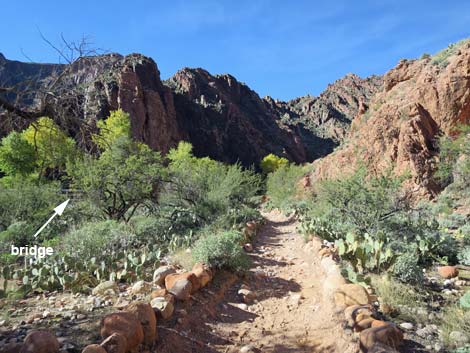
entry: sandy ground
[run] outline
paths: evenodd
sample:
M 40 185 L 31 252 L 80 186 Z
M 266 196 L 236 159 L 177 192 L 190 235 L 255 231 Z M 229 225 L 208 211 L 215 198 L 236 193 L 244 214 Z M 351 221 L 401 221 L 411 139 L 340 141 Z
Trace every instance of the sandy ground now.
M 358 351 L 358 344 L 354 342 L 353 336 L 346 333 L 342 327 L 340 314 L 336 313 L 332 298 L 324 298 L 322 287 L 324 279 L 316 249 L 306 247 L 302 237 L 296 233 L 296 222 L 287 218 L 278 212 L 273 211 L 265 214 L 266 224 L 261 230 L 254 245 L 254 250 L 250 255 L 253 261 L 253 267 L 243 279 L 231 278 L 229 274 L 223 274 L 221 279 L 214 281 L 215 286 L 208 291 L 203 290 L 195 298 L 195 302 L 188 310 L 188 315 L 181 319 L 173 332 L 162 328 L 163 336 L 157 348 L 157 352 L 238 352 L 240 348 L 248 345 L 252 347 L 251 352 L 289 353 L 294 352 L 331 352 L 350 353 Z M 245 306 L 237 292 L 243 284 L 256 293 L 257 299 L 253 304 Z

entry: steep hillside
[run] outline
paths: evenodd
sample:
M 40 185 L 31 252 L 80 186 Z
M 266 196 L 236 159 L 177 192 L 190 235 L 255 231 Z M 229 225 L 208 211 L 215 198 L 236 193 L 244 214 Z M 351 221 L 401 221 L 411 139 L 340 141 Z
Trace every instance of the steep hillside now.
M 470 42 L 462 41 L 431 57 L 426 55 L 418 60 L 402 60 L 396 67 L 385 74 L 383 90 L 374 96 L 368 109 L 360 113 L 354 120 L 350 131 L 342 148 L 314 164 L 315 170 L 311 176 L 312 180 L 338 177 L 362 163 L 366 166 L 371 173 L 382 172 L 391 168 L 395 174 L 411 173 L 411 177 L 407 184 L 408 189 L 415 197 L 432 196 L 440 189 L 432 176 L 438 151 L 435 142 L 439 134 L 451 134 L 457 123 L 470 123 Z
M 309 130 L 324 138 L 332 139 L 335 143 L 339 143 L 343 140 L 349 129 L 351 122 L 358 112 L 366 110 L 370 100 L 382 87 L 382 76 L 373 76 L 363 79 L 353 74 L 349 74 L 329 85 L 318 97 L 308 95 L 284 102 L 269 100 L 281 114 L 283 121 L 296 124 L 300 123 L 305 125 Z
M 218 160 L 229 162 L 239 161 L 246 166 L 256 164 L 267 154 L 274 153 L 299 163 L 314 160 L 330 153 L 341 141 L 358 110 L 367 105 L 370 98 L 380 87 L 380 78 L 361 79 L 353 75 L 349 75 L 331 85 L 318 97 L 302 97 L 289 102 L 283 102 L 267 97 L 263 99 L 255 92 L 229 75 L 213 75 L 202 69 L 182 69 L 166 82 L 161 81 L 158 67 L 152 59 L 138 54 L 123 56 L 116 54 L 82 58 L 70 66 L 49 64 L 33 64 L 7 60 L 2 56 L 0 60 L 0 87 L 16 87 L 13 91 L 1 96 L 38 116 L 47 115 L 52 117 L 73 135 L 86 144 L 89 133 L 83 126 L 93 129 L 95 122 L 108 116 L 110 111 L 120 108 L 129 113 L 132 121 L 132 131 L 135 138 L 164 153 L 183 139 L 192 142 L 196 156 L 209 156 Z M 14 120 L 4 112 L 0 116 L 0 133 L 22 128 L 31 122 L 24 117 Z M 23 94 L 31 88 L 35 95 Z M 43 92 L 53 92 L 45 96 Z

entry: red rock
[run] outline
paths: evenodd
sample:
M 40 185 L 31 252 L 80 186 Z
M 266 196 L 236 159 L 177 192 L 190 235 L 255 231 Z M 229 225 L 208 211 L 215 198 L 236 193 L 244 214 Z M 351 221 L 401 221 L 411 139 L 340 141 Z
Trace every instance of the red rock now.
M 167 290 L 164 288 L 160 289 L 158 289 L 151 292 L 151 298 L 153 299 L 159 297 L 163 297 L 168 294 Z
M 174 295 L 175 298 L 181 301 L 185 301 L 190 299 L 190 297 L 192 290 L 192 285 L 190 281 L 186 279 L 181 279 L 177 281 L 176 281 L 172 288 L 170 290 L 170 294 Z
M 459 272 L 456 266 L 442 266 L 438 267 L 438 272 L 440 275 L 441 276 L 446 279 L 450 279 L 458 276 Z
M 360 334 L 360 342 L 361 348 L 367 351 L 379 345 L 385 345 L 395 349 L 399 348 L 402 344 L 403 340 L 403 333 L 397 328 L 393 325 L 384 325 L 386 326 L 373 327 L 363 330 Z
M 152 345 L 156 341 L 157 337 L 157 321 L 155 313 L 152 307 L 149 303 L 135 302 L 129 305 L 126 309 L 126 311 L 132 313 L 137 317 L 141 324 L 143 329 L 144 337 L 144 344 L 148 345 Z
M 171 292 L 171 289 L 175 286 L 176 282 L 180 281 L 181 280 L 188 280 L 191 282 L 192 288 L 191 293 L 193 293 L 200 289 L 200 283 L 198 279 L 194 273 L 192 272 L 184 272 L 186 273 L 174 274 L 169 274 L 165 279 L 165 286 L 168 291 Z
M 356 284 L 344 284 L 339 287 L 335 292 L 334 296 L 335 302 L 337 306 L 341 306 L 362 305 L 369 304 L 369 296 L 367 290 L 363 286 Z
M 364 318 L 364 319 L 359 321 L 354 325 L 354 329 L 356 332 L 360 332 L 371 327 L 371 325 L 374 320 L 373 318 L 369 317 L 368 318 Z
M 467 43 L 461 47 L 461 53 L 452 55 L 447 58 L 448 65 L 444 68 L 440 68 L 425 60 L 412 60 L 402 61 L 394 68 L 384 75 L 384 89 L 376 94 L 368 104 L 368 108 L 354 118 L 348 135 L 348 144 L 324 158 L 315 161 L 310 177 L 313 184 L 326 179 L 333 179 L 356 170 L 359 165 L 367 166 L 368 170 L 377 175 L 390 169 L 393 175 L 412 174 L 404 183 L 404 188 L 411 199 L 429 198 L 441 190 L 434 177 L 436 153 L 435 142 L 438 133 L 451 137 L 457 124 L 470 124 L 470 99 L 467 88 L 470 84 L 470 48 Z M 361 151 L 360 156 L 355 151 Z
M 200 263 L 196 263 L 193 268 L 192 271 L 196 277 L 198 279 L 200 288 L 204 287 L 211 281 L 212 277 L 212 271 L 206 266 Z
M 83 350 L 82 353 L 108 353 L 103 347 L 97 344 L 87 345 Z
M 379 327 L 393 325 L 393 323 L 380 320 L 375 320 L 371 323 L 371 327 Z
M 101 345 L 105 350 L 108 353 L 125 353 L 128 351 L 127 348 L 128 346 L 126 337 L 124 335 L 117 333 L 113 333 L 113 334 L 106 338 L 101 344 Z
M 27 335 L 24 341 L 23 346 L 20 351 L 20 353 L 55 353 L 59 352 L 60 345 L 57 339 L 53 334 L 48 331 L 33 331 Z
M 136 348 L 144 341 L 144 332 L 141 324 L 137 317 L 133 314 L 128 312 L 120 312 L 109 314 L 102 318 L 101 323 L 101 335 L 104 339 L 115 333 L 122 335 L 126 340 L 126 350 L 128 351 Z

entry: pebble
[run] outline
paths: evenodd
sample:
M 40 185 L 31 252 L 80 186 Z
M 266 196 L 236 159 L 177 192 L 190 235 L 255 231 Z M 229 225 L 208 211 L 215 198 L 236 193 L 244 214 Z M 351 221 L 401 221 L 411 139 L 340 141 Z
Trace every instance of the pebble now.
M 404 329 L 407 330 L 412 330 L 414 326 L 413 324 L 408 322 L 403 322 L 405 323 L 401 323 L 399 326 Z
M 239 351 L 241 353 L 250 353 L 255 352 L 255 348 L 251 345 L 248 345 L 241 347 Z

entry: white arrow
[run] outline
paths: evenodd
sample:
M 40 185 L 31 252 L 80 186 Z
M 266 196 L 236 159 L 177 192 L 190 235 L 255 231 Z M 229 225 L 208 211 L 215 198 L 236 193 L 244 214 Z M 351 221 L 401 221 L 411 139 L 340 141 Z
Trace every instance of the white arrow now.
M 59 205 L 55 208 L 54 209 L 54 213 L 47 221 L 34 235 L 34 237 L 37 237 L 44 229 L 54 218 L 55 216 L 60 215 L 58 216 L 62 215 L 66 207 L 70 200 L 69 198 L 68 200 L 67 200 Z

